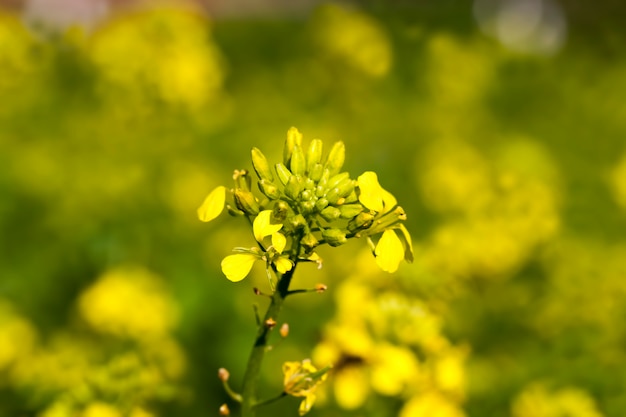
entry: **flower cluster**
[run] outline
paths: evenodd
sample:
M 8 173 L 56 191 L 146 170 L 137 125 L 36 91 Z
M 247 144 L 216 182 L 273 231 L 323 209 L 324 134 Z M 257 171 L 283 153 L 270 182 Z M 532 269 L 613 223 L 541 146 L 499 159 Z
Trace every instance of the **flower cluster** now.
M 403 222 L 407 216 L 393 195 L 381 187 L 375 172 L 365 172 L 356 179 L 351 178 L 349 173 L 342 170 L 345 158 L 345 145 L 340 141 L 334 144 L 324 159 L 323 154 L 323 142 L 318 139 L 311 140 L 306 150 L 302 143 L 302 134 L 293 126 L 288 132 L 283 154 L 283 161 L 271 167 L 263 153 L 257 148 L 252 149 L 252 163 L 258 178 L 257 185 L 261 195 L 256 195 L 252 189 L 252 178 L 248 170 L 235 170 L 233 177 L 236 188 L 229 190 L 221 185 L 212 191 L 198 210 L 200 220 L 206 222 L 213 220 L 227 207 L 229 214 L 244 216 L 252 221 L 254 236 L 259 246 L 254 248 L 235 248 L 236 254 L 226 257 L 222 263 L 222 270 L 230 281 L 239 281 L 247 275 L 256 259 L 266 262 L 268 274 L 271 269 L 280 274 L 288 272 L 297 261 L 317 262 L 321 267 L 321 259 L 315 250 L 319 246 L 325 244 L 335 247 L 344 244 L 350 238 L 366 238 L 381 269 L 393 273 L 403 259 L 411 262 L 413 258 L 411 238 Z M 227 192 L 233 196 L 234 206 L 225 203 Z

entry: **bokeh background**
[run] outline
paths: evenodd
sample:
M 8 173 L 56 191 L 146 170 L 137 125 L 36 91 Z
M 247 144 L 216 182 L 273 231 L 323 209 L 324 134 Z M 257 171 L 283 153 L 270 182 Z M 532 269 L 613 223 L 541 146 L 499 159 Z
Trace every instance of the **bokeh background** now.
M 267 286 L 261 265 L 243 283 L 228 283 L 218 266 L 232 248 L 254 243 L 243 221 L 225 216 L 209 224 L 199 223 L 195 211 L 212 187 L 231 184 L 233 168 L 251 168 L 249 152 L 253 145 L 278 162 L 288 127 L 297 126 L 307 139 L 344 140 L 347 150 L 346 168 L 353 177 L 372 169 L 406 209 L 417 258 L 392 276 L 378 271 L 364 241 L 322 251 L 324 269 L 302 268 L 295 284 L 303 288 L 323 281 L 330 290 L 288 301 L 284 314 L 292 333 L 269 353 L 263 370 L 263 396 L 281 392 L 281 362 L 311 357 L 317 365 L 336 365 L 310 416 L 491 417 L 622 417 L 626 406 L 626 56 L 622 1 L 580 2 L 566 0 L 382 1 L 323 3 L 315 1 L 217 1 L 162 3 L 92 0 L 0 1 L 0 415 L 55 417 L 211 416 L 227 398 L 216 376 L 219 366 L 231 370 L 233 387 L 239 386 L 255 330 L 252 303 L 264 304 L 251 288 Z M 290 397 L 263 410 L 266 415 L 296 415 L 298 400 Z

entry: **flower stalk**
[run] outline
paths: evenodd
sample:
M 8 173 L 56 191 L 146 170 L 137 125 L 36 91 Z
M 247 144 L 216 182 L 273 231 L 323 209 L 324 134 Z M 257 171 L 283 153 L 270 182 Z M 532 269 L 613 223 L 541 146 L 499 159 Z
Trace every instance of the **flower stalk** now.
M 252 178 L 249 170 L 235 170 L 233 176 L 235 187 L 229 190 L 221 185 L 209 194 L 198 210 L 198 218 L 204 222 L 214 220 L 226 207 L 230 215 L 246 218 L 249 222 L 256 245 L 250 248 L 238 247 L 221 261 L 222 272 L 231 282 L 239 282 L 247 276 L 257 261 L 265 263 L 269 289 L 268 294 L 256 288 L 254 294 L 268 296 L 271 300 L 262 318 L 255 304 L 255 317 L 258 328 L 246 367 L 241 395 L 235 392 L 228 385 L 224 372 L 219 373 L 227 392 L 236 401 L 241 402 L 241 417 L 255 417 L 258 407 L 288 395 L 303 398 L 299 410 L 300 415 L 307 414 L 316 400 L 315 390 L 326 378 L 330 366 L 317 370 L 308 359 L 298 362 L 284 362 L 285 385 L 282 394 L 267 400 L 259 400 L 257 396 L 264 355 L 270 350 L 269 339 L 272 331 L 277 325 L 282 307 L 288 295 L 326 291 L 326 284 L 317 284 L 314 289 L 290 289 L 298 262 L 312 262 L 322 268 L 322 260 L 316 251 L 320 245 L 340 246 L 353 238 L 365 238 L 370 246 L 378 264 L 383 271 L 394 272 L 402 260 L 412 261 L 412 247 L 409 233 L 402 223 L 406 220 L 406 215 L 392 194 L 382 188 L 375 172 L 366 172 L 354 180 L 348 172 L 341 172 L 345 158 L 345 144 L 336 141 L 324 159 L 322 141 L 316 138 L 305 148 L 302 143 L 302 134 L 293 127 L 287 133 L 283 154 L 283 161 L 272 166 L 260 150 L 253 147 L 251 154 L 259 195 L 253 191 Z M 283 326 L 278 330 L 283 338 L 288 334 L 288 327 Z M 232 198 L 233 205 L 225 203 L 228 193 Z

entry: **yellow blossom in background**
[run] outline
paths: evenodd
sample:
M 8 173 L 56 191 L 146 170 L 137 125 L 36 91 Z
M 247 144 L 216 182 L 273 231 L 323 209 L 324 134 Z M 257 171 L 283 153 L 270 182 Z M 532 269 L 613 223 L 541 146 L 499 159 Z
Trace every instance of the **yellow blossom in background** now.
M 119 267 L 105 273 L 90 287 L 81 294 L 78 304 L 80 316 L 93 328 L 104 333 L 133 338 L 139 340 L 149 339 L 163 336 L 173 329 L 178 319 L 177 307 L 166 291 L 159 277 L 140 267 Z
M 0 94 L 12 94 L 19 91 L 22 96 L 33 83 L 35 77 L 33 77 L 35 68 L 42 68 L 42 63 L 41 56 L 39 56 L 39 63 L 32 59 L 32 55 L 36 46 L 33 36 L 26 29 L 18 17 L 0 11 Z M 0 114 L 12 107 L 5 105 L 0 107 Z M 19 101 L 20 96 L 12 96 L 13 100 L 18 99 Z
M 127 99 L 139 99 L 141 103 L 147 98 L 154 97 L 167 103 L 195 109 L 215 99 L 221 90 L 224 75 L 221 63 L 221 54 L 216 46 L 210 39 L 206 16 L 177 9 L 156 9 L 119 17 L 98 30 L 91 41 L 89 53 L 93 61 L 102 73 L 104 94 L 111 87 L 117 88 L 124 92 Z
M 348 410 L 354 410 L 362 407 L 370 394 L 371 389 L 366 369 L 360 366 L 347 365 L 334 375 L 332 379 L 333 389 L 333 393 L 336 401 L 341 408 Z
M 122 415 L 117 408 L 109 404 L 102 402 L 95 402 L 88 405 L 85 409 L 81 415 L 81 417 L 122 417 Z
M 8 368 L 15 362 L 28 357 L 35 344 L 37 335 L 36 330 L 30 322 L 16 314 L 10 304 L 0 299 L 0 372 Z
M 328 4 L 319 9 L 317 18 L 313 24 L 314 36 L 321 50 L 325 52 L 331 59 L 336 59 L 344 62 L 349 66 L 370 77 L 381 77 L 387 74 L 391 68 L 393 57 L 392 45 L 382 26 L 377 23 L 375 19 L 361 11 L 348 9 L 338 5 Z
M 612 191 L 615 200 L 620 206 L 624 210 L 626 210 L 626 152 L 612 170 L 609 177 L 609 184 Z
M 598 409 L 592 396 L 585 391 L 578 388 L 570 387 L 563 388 L 556 390 L 550 390 L 541 383 L 533 383 L 526 387 L 514 400 L 511 409 L 511 413 L 512 417 L 605 417 Z
M 436 392 L 427 392 L 416 396 L 408 400 L 400 412 L 398 417 L 465 417 L 465 413 L 455 404 Z

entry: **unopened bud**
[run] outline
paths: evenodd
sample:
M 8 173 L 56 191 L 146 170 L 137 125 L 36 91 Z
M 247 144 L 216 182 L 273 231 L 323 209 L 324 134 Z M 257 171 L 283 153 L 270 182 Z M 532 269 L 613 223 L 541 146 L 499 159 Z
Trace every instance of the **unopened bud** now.
M 319 243 L 318 239 L 311 233 L 307 233 L 307 234 L 303 236 L 300 242 L 307 252 L 309 252 L 315 248 Z
M 334 144 L 328 156 L 325 166 L 329 171 L 331 176 L 337 173 L 341 170 L 345 159 L 345 146 L 343 142 L 339 141 Z
M 305 174 L 306 167 L 306 163 L 304 153 L 300 145 L 295 145 L 293 149 L 290 164 L 290 168 L 291 172 L 295 175 L 301 176 Z
M 316 165 L 321 161 L 322 156 L 323 142 L 319 139 L 315 139 L 310 142 L 308 149 L 306 157 L 307 167 L 307 172 L 311 173 Z
M 218 378 L 223 382 L 225 382 L 229 380 L 230 374 L 228 370 L 224 368 L 219 368 L 218 371 Z
M 315 208 L 319 211 L 320 211 L 327 207 L 329 203 L 327 199 L 323 197 L 317 200 L 315 204 Z
M 257 215 L 260 210 L 259 204 L 253 194 L 249 191 L 244 190 L 240 189 L 234 189 L 234 199 L 237 207 L 244 212 L 249 215 Z
M 279 331 L 281 336 L 281 337 L 285 338 L 288 336 L 289 332 L 289 326 L 287 323 L 283 323 Z
M 302 214 L 307 215 L 313 212 L 315 208 L 315 202 L 310 200 L 306 201 L 304 201 L 300 203 L 300 207 L 301 211 Z
M 322 231 L 322 237 L 329 245 L 334 247 L 339 246 L 347 242 L 346 233 L 340 229 L 334 228 L 329 228 L 331 229 L 326 229 Z
M 251 191 L 251 178 L 247 169 L 243 169 L 241 170 L 235 170 L 233 174 L 233 179 L 235 180 L 236 188 L 238 188 L 247 191 Z
M 271 329 L 275 327 L 277 323 L 273 318 L 268 318 L 264 323 L 267 328 Z
M 301 146 L 302 139 L 302 135 L 297 128 L 291 127 L 287 133 L 287 138 L 285 142 L 283 153 L 283 161 L 286 166 L 290 166 L 290 162 L 292 157 L 294 146 Z
M 309 173 L 308 175 L 312 180 L 316 182 L 320 181 L 321 178 L 323 173 L 324 167 L 321 163 L 316 163 L 309 169 Z
M 230 411 L 228 405 L 224 403 L 220 406 L 219 411 L 220 416 L 228 416 L 230 415 Z
M 372 224 L 375 216 L 370 213 L 366 212 L 361 212 L 355 217 L 349 221 L 347 226 L 349 231 L 352 232 L 362 229 L 369 228 Z
M 306 220 L 301 214 L 297 214 L 288 219 L 288 221 L 290 225 L 293 230 L 298 230 L 303 228 L 307 225 L 307 221 Z
M 276 223 L 282 223 L 286 218 L 288 214 L 289 210 L 289 204 L 284 201 L 280 200 L 275 203 L 275 204 L 272 211 L 272 216 Z
M 296 176 L 292 175 L 285 186 L 285 194 L 292 199 L 295 200 L 297 199 L 302 189 L 302 181 L 301 177 Z
M 331 206 L 328 206 L 321 211 L 320 214 L 325 221 L 331 222 L 339 218 L 341 214 L 341 212 L 339 208 Z
M 253 166 L 259 178 L 266 181 L 271 182 L 275 179 L 274 178 L 267 160 L 264 155 L 258 148 L 254 147 L 251 152 Z
M 363 211 L 364 207 L 360 204 L 345 204 L 340 207 L 339 208 L 341 213 L 341 217 L 345 219 L 351 219 L 353 218 Z
M 286 185 L 289 179 L 292 175 L 291 171 L 284 165 L 280 163 L 279 163 L 275 165 L 275 169 L 279 180 L 283 186 Z
M 315 287 L 316 292 L 321 293 L 325 292 L 327 289 L 328 288 L 327 285 L 321 283 L 317 283 Z
M 347 179 L 350 177 L 348 172 L 343 172 L 333 176 L 328 180 L 327 184 L 327 188 L 333 188 L 337 186 L 343 181 Z
M 281 194 L 278 188 L 272 183 L 262 178 L 258 183 L 259 190 L 266 196 L 270 199 L 275 200 L 280 198 Z

